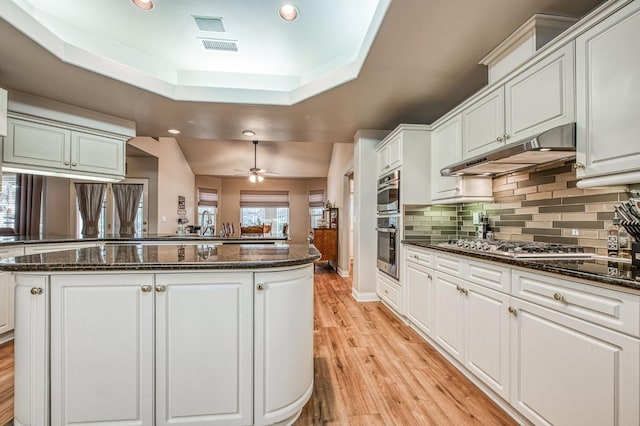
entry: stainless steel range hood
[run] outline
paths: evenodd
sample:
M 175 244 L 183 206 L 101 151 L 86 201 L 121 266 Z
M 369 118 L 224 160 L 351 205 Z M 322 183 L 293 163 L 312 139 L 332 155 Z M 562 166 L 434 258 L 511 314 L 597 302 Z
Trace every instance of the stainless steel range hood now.
M 508 144 L 502 147 L 481 155 L 456 163 L 440 170 L 442 176 L 451 176 L 474 175 L 488 176 L 506 173 L 562 159 L 575 158 L 575 122 L 551 129 L 534 137 Z

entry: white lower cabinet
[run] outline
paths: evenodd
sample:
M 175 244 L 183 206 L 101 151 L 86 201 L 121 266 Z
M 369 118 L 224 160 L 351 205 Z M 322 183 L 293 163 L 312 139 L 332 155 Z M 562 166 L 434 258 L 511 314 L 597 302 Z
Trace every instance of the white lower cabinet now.
M 51 425 L 88 424 L 166 425 L 170 424 L 211 425 L 216 424 L 243 425 L 252 423 L 252 273 L 211 273 L 163 274 L 155 277 L 151 274 L 75 275 L 53 276 L 51 282 Z
M 0 343 L 11 339 L 13 328 L 14 330 L 14 295 L 15 281 L 13 272 L 0 272 Z M 22 246 L 17 247 L 8 247 L 0 249 L 0 259 L 10 258 L 24 254 Z
M 459 361 L 463 361 L 464 317 L 464 300 L 460 290 L 463 284 L 461 279 L 436 270 L 434 273 L 434 290 L 435 294 L 434 298 L 435 306 L 434 308 L 435 316 L 434 340 Z
M 260 272 L 255 274 L 255 283 L 257 290 L 255 294 L 255 349 L 254 372 L 255 382 L 254 425 L 266 425 L 281 422 L 288 424 L 292 421 L 292 413 L 296 413 L 304 407 L 313 389 L 314 368 L 313 353 L 313 329 L 314 325 L 313 302 L 313 265 L 294 270 L 281 272 Z
M 402 298 L 401 287 L 398 282 L 389 276 L 379 271 L 378 270 L 376 277 L 376 292 L 378 296 L 398 313 L 402 316 Z
M 639 403 L 640 387 L 640 341 L 620 333 L 514 298 L 511 303 L 516 312 L 511 324 L 512 353 L 511 392 L 510 403 L 534 424 L 543 425 L 640 425 Z
M 418 328 L 427 335 L 432 336 L 433 332 L 434 312 L 433 314 L 434 299 L 434 293 L 433 270 L 423 266 L 414 262 L 406 261 L 406 268 L 405 277 L 406 282 L 407 314 L 408 319 Z

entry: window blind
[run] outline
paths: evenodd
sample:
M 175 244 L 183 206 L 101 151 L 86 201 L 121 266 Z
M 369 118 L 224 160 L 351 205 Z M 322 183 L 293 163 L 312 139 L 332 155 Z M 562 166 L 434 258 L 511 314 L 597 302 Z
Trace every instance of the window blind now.
M 309 193 L 309 206 L 310 208 L 317 207 L 324 207 L 324 190 L 311 190 Z
M 244 191 L 240 190 L 240 207 L 289 207 L 289 191 Z
M 218 194 L 216 189 L 198 188 L 198 206 L 203 206 L 218 207 Z

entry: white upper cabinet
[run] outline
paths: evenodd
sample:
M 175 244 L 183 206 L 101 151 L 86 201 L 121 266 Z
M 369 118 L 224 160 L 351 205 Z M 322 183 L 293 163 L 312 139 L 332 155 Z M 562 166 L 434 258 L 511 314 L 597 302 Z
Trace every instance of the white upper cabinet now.
M 378 176 L 381 176 L 401 165 L 402 141 L 401 135 L 396 135 L 377 151 Z
M 504 86 L 505 98 L 505 134 L 502 138 L 508 141 L 519 140 L 530 137 L 557 126 L 571 123 L 575 121 L 575 98 L 574 83 L 575 79 L 574 44 L 571 42 L 561 48 L 508 81 Z
M 7 92 L 5 89 L 0 88 L 0 137 L 6 136 L 7 132 L 7 105 L 8 101 Z
M 504 88 L 500 86 L 464 109 L 462 112 L 463 146 L 463 158 L 469 158 L 487 152 L 504 145 L 505 126 L 504 121 Z
M 8 121 L 8 129 L 3 146 L 3 166 L 8 167 L 46 172 L 59 172 L 119 179 L 125 178 L 125 167 L 126 145 L 124 138 L 116 135 L 111 136 L 78 129 L 66 126 L 62 123 L 16 118 L 10 117 Z
M 620 174 L 623 179 L 609 184 L 637 183 L 640 178 L 638 172 L 629 176 L 629 172 L 640 171 L 640 121 L 637 116 L 640 109 L 640 49 L 637 44 L 640 39 L 640 1 L 635 1 L 603 20 L 576 39 L 577 85 L 577 155 L 576 159 L 577 177 L 582 178 Z M 630 179 L 624 179 L 625 172 Z

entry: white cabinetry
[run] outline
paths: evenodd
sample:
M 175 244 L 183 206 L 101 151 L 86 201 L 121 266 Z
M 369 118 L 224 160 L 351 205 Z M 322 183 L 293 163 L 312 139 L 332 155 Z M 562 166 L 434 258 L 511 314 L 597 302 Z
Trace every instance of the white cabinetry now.
M 84 243 L 62 243 L 32 244 L 26 244 L 24 248 L 24 254 L 26 255 L 48 253 L 57 251 L 82 249 L 83 248 L 96 247 L 100 244 L 96 242 L 88 242 Z
M 534 136 L 552 128 L 575 121 L 575 107 L 574 78 L 575 73 L 574 52 L 574 43 L 570 42 L 514 75 L 504 84 L 490 90 L 462 110 L 463 148 L 462 158 L 467 159 L 501 147 L 506 144 Z
M 522 300 L 514 298 L 510 304 L 517 311 L 512 320 L 511 391 L 510 403 L 536 425 L 640 425 L 638 397 L 640 393 L 640 340 L 630 337 Z
M 377 159 L 378 175 L 381 176 L 401 165 L 402 139 L 400 135 L 397 134 L 385 143 L 377 152 Z
M 376 277 L 376 292 L 378 296 L 399 314 L 403 316 L 401 287 L 398 282 L 389 276 L 379 271 L 378 270 Z
M 576 39 L 577 85 L 577 153 L 576 157 L 577 175 L 579 179 L 602 176 L 606 176 L 610 179 L 599 182 L 594 179 L 594 184 L 619 184 L 640 182 L 640 121 L 637 114 L 640 109 L 640 50 L 637 45 L 640 38 L 640 2 L 634 1 L 588 30 Z M 593 186 L 584 181 L 579 186 Z
M 442 203 L 451 203 L 467 201 L 492 201 L 492 178 L 477 177 L 441 176 L 440 171 L 444 167 L 462 160 L 462 114 L 457 114 L 434 128 L 432 136 L 431 163 L 431 197 L 433 201 L 438 201 Z
M 10 117 L 8 121 L 7 135 L 4 139 L 3 150 L 3 167 L 13 169 L 26 169 L 46 172 L 68 173 L 116 179 L 123 179 L 125 172 L 125 150 L 126 146 L 124 138 L 105 134 L 95 133 L 67 126 L 62 123 L 26 119 L 22 118 Z
M 433 332 L 433 327 L 434 315 L 433 311 L 434 303 L 434 293 L 432 253 L 426 251 L 410 248 L 405 251 L 405 261 L 404 286 L 406 286 L 407 308 L 407 318 L 419 329 L 427 335 L 431 336 Z
M 0 272 L 0 335 L 11 332 L 14 328 L 14 289 L 15 285 L 14 274 L 13 272 Z M 23 255 L 23 249 L 20 245 L 19 247 L 12 247 L 0 248 L 0 259 L 2 259 Z M 11 334 L 9 334 L 7 340 L 11 338 Z M 4 339 L 0 337 L 0 344 Z
M 260 272 L 255 274 L 255 347 L 254 374 L 255 386 L 254 425 L 264 425 L 283 422 L 302 409 L 312 392 L 314 372 L 313 350 L 313 266 L 309 265 L 296 270 L 280 272 Z
M 7 132 L 7 109 L 8 99 L 7 92 L 4 88 L 0 88 L 0 137 L 6 136 Z
M 252 273 L 240 273 L 161 274 L 155 278 L 150 274 L 68 275 L 51 277 L 51 417 L 53 425 L 74 423 L 127 424 L 196 424 L 251 424 L 252 372 Z
M 379 177 L 395 169 L 400 169 L 400 206 L 408 204 L 425 204 L 431 201 L 428 182 L 430 175 L 430 152 L 431 130 L 430 126 L 419 125 L 401 124 L 376 146 L 378 170 Z
M 469 158 L 489 151 L 504 145 L 504 87 L 500 86 L 483 96 L 472 104 L 464 108 L 462 112 L 463 144 L 463 158 Z
M 462 279 L 441 272 L 437 270 L 434 273 L 434 307 L 435 317 L 434 340 L 450 354 L 459 361 L 463 363 L 464 315 L 463 299 L 461 292 L 463 285 Z

